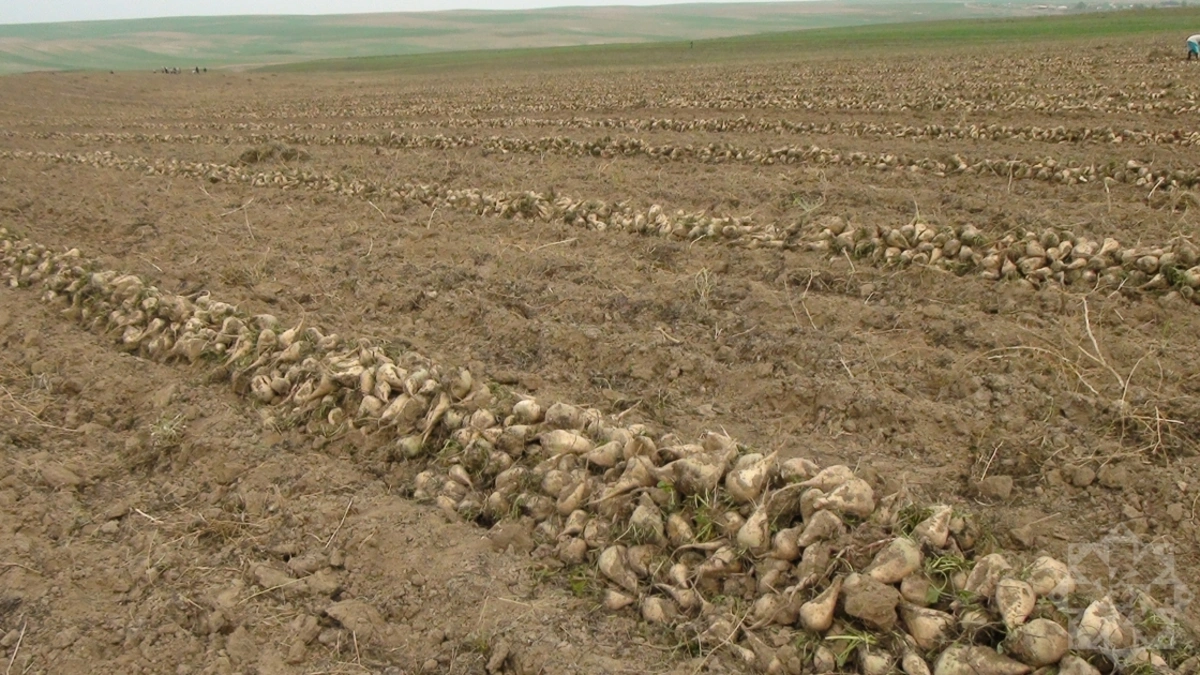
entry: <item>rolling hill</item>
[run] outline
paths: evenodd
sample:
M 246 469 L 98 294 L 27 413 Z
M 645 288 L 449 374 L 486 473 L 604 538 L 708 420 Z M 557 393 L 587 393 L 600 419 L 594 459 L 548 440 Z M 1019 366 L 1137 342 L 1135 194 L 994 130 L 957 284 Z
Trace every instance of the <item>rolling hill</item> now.
M 1039 4 L 1022 0 L 1010 2 L 956 2 L 945 0 L 814 0 L 805 2 L 690 4 L 643 7 L 582 7 L 513 11 L 460 11 L 356 15 L 189 17 L 108 21 L 0 25 L 0 73 L 81 69 L 132 70 L 171 67 L 245 68 L 326 59 L 432 53 L 467 50 L 508 49 L 693 40 L 791 30 L 935 20 L 1062 14 L 1079 8 Z

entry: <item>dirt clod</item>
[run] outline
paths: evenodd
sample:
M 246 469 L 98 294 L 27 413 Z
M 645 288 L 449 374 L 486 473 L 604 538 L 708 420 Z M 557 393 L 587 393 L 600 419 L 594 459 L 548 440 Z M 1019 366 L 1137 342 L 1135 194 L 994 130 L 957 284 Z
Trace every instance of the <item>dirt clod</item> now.
M 40 473 L 43 481 L 53 489 L 76 488 L 84 484 L 84 480 L 74 472 L 64 466 L 56 464 L 47 464 L 41 468 Z
M 985 478 L 976 485 L 976 489 L 980 497 L 987 500 L 998 501 L 1005 501 L 1009 499 L 1012 493 L 1013 487 L 1013 480 L 1011 476 L 1003 475 L 993 475 Z
M 900 592 L 893 587 L 879 582 L 867 575 L 853 574 L 846 578 L 842 586 L 843 599 L 842 600 L 846 613 L 863 621 L 875 628 L 884 631 L 890 631 L 897 623 L 898 617 L 896 609 L 901 600 Z
M 1071 484 L 1079 488 L 1084 488 L 1090 486 L 1096 479 L 1096 473 L 1091 467 L 1085 466 L 1080 466 L 1073 470 L 1070 475 Z
M 1129 469 L 1123 464 L 1111 464 L 1101 467 L 1097 475 L 1099 483 L 1104 487 L 1111 489 L 1122 489 L 1126 487 L 1129 479 Z

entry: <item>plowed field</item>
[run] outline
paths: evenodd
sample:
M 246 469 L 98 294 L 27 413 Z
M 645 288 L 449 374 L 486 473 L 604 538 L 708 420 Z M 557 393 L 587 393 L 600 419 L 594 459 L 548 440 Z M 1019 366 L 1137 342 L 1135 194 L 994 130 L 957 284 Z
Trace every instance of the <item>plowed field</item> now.
M 642 67 L 544 68 L 355 74 L 33 74 L 0 78 L 0 435 L 0 650 L 7 673 L 494 673 L 920 671 L 993 673 L 1196 670 L 1190 590 L 1200 589 L 1200 293 L 1200 66 L 1134 42 L 1084 44 L 682 60 Z M 1124 617 L 1103 639 L 1084 636 L 1105 596 Z M 1061 625 L 1070 653 L 1028 653 L 1047 623 Z M 1042 587 L 1051 568 L 1077 588 Z M 1005 597 L 1030 591 L 1028 610 Z

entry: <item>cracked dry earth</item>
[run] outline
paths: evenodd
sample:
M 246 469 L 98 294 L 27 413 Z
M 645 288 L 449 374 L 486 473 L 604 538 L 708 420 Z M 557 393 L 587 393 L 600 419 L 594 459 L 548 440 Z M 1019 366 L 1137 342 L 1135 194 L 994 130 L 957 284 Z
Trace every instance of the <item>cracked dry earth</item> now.
M 498 395 L 570 401 L 686 438 L 721 430 L 751 447 L 851 467 L 882 495 L 904 487 L 923 503 L 946 503 L 975 515 L 997 551 L 1059 557 L 1121 531 L 1150 546 L 1194 588 L 1200 588 L 1198 311 L 1189 292 L 989 278 L 932 267 L 886 265 L 798 245 L 755 247 L 433 207 L 377 193 L 304 190 L 32 159 L 11 153 L 0 160 L 0 224 L 59 251 L 75 247 L 110 269 L 136 273 L 168 292 L 211 294 L 246 311 L 407 347 L 485 378 Z M 315 435 L 277 425 L 203 365 L 148 362 L 67 320 L 27 288 L 2 288 L 0 304 L 0 652 L 11 673 L 740 672 L 748 667 L 725 650 L 698 650 L 632 612 L 601 610 L 594 584 L 558 570 L 520 521 L 486 529 L 412 499 L 403 465 L 371 459 L 371 436 L 356 431 Z M 1150 248 L 1194 239 L 1198 204 L 1188 184 L 1035 180 L 842 164 L 710 162 L 691 154 L 655 157 L 337 143 L 338 133 L 636 139 L 656 145 L 808 146 L 919 157 L 1045 158 L 1073 166 L 1137 164 L 1190 171 L 1200 160 L 1186 133 L 1199 88 L 1178 62 L 1147 61 L 1143 45 L 1106 43 L 1105 60 L 1061 46 L 1032 46 L 1019 56 L 980 50 L 936 60 L 917 52 L 874 57 L 762 55 L 727 62 L 696 55 L 643 68 L 322 75 L 29 74 L 0 79 L 0 150 L 53 153 L 107 151 L 125 157 L 309 170 L 376 184 L 431 183 L 490 191 L 519 190 L 776 222 L 813 234 L 834 224 L 972 226 L 991 238 L 1052 230 Z M 850 133 L 844 124 L 1017 128 L 979 138 Z M 1159 143 L 1018 133 L 1054 127 L 1134 130 Z M 1153 566 L 1144 559 L 1117 557 L 1112 578 L 1094 573 L 1099 592 Z M 646 120 L 736 120 L 742 116 L 768 124 L 657 128 Z M 776 122 L 834 125 L 823 131 L 777 131 Z M 252 152 L 275 143 L 299 152 Z

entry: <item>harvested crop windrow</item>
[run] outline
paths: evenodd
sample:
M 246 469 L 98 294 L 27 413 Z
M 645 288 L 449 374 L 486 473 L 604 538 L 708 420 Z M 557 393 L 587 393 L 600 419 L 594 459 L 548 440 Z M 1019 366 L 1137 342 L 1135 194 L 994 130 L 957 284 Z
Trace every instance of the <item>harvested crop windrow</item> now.
M 1080 118 L 1141 118 L 1172 127 L 1199 109 L 1200 93 L 1193 78 L 1170 59 L 1147 59 L 1144 42 L 1135 45 L 1105 40 L 1102 57 L 1071 50 L 1036 49 L 1034 53 L 955 53 L 953 58 L 888 57 L 865 66 L 859 58 L 839 60 L 776 55 L 737 64 L 707 59 L 668 62 L 592 76 L 584 70 L 562 77 L 526 67 L 507 69 L 504 77 L 483 81 L 449 72 L 388 81 L 385 86 L 344 91 L 335 86 L 309 87 L 301 98 L 256 82 L 254 99 L 206 95 L 177 110 L 158 104 L 154 111 L 139 111 L 135 118 L 170 123 L 204 120 L 226 121 L 235 124 L 281 121 L 325 123 L 372 120 L 378 123 L 436 117 L 565 117 L 576 115 L 644 114 L 647 109 L 678 117 L 693 112 L 711 118 L 717 111 L 810 114 L 815 121 L 845 112 L 865 121 L 884 114 L 954 123 L 1037 116 L 1047 120 L 1062 120 L 1064 112 Z M 110 130 L 136 116 L 124 114 L 101 121 L 94 110 L 77 112 L 72 119 L 49 108 L 44 116 L 20 121 L 27 128 L 79 127 L 80 123 Z
M 304 189 L 368 198 L 381 198 L 496 217 L 560 222 L 597 231 L 615 230 L 692 241 L 708 240 L 749 248 L 801 249 L 839 257 L 847 256 L 885 267 L 931 266 L 961 275 L 974 274 L 991 281 L 1009 280 L 1038 287 L 1049 283 L 1157 293 L 1175 294 L 1200 305 L 1200 249 L 1183 237 L 1158 245 L 1125 246 L 1113 238 L 1098 240 L 1059 229 L 1010 234 L 994 241 L 972 225 L 934 227 L 921 222 L 897 226 L 850 224 L 835 216 L 805 227 L 798 223 L 755 223 L 750 216 L 714 216 L 703 213 L 670 212 L 656 203 L 643 211 L 624 202 L 610 203 L 598 199 L 550 198 L 534 191 L 490 193 L 475 189 L 456 189 L 438 185 L 383 185 L 295 168 L 258 172 L 234 165 L 122 158 L 106 152 L 83 154 L 0 152 L 0 156 L 77 164 L 282 189 Z
M 968 159 L 956 154 L 948 159 L 909 156 L 902 154 L 839 150 L 812 145 L 791 145 L 768 148 L 745 147 L 726 143 L 656 145 L 638 138 L 617 139 L 607 138 L 585 141 L 560 136 L 536 139 L 437 135 L 428 136 L 391 133 L 380 137 L 360 136 L 327 137 L 329 144 L 369 145 L 403 149 L 436 149 L 479 148 L 486 153 L 557 154 L 578 157 L 589 156 L 603 158 L 642 156 L 665 161 L 696 162 L 711 164 L 738 163 L 760 165 L 791 165 L 867 167 L 883 171 L 905 171 L 940 177 L 957 174 L 989 176 L 1011 180 L 1032 180 L 1071 185 L 1108 180 L 1163 189 L 1190 188 L 1200 184 L 1200 169 L 1193 167 L 1171 169 L 1151 167 L 1150 163 L 1134 159 L 1083 166 L 1050 158 L 1032 159 Z M 292 143 L 316 140 L 292 137 Z
M 685 77 L 673 69 L 640 73 L 633 87 L 616 77 L 584 87 L 540 80 L 503 87 L 503 96 L 471 96 L 465 91 L 413 92 L 402 99 L 388 96 L 319 99 L 301 104 L 293 102 L 276 103 L 270 110 L 271 116 L 300 119 L 318 117 L 341 118 L 429 116 L 470 117 L 643 109 L 829 111 L 864 113 L 978 113 L 1028 111 L 1147 115 L 1186 115 L 1200 110 L 1196 89 L 1185 80 L 1168 87 L 1160 84 L 1178 79 L 1177 71 L 1164 64 L 1124 63 L 1114 55 L 1111 67 L 1129 72 L 1136 67 L 1142 81 L 1113 84 L 1097 79 L 1097 73 L 1063 59 L 980 61 L 973 66 L 962 63 L 932 65 L 926 60 L 902 64 L 886 64 L 865 74 L 860 64 L 816 67 L 798 64 L 690 69 Z M 244 111 L 212 110 L 209 116 L 240 117 Z
M 1110 126 L 1080 127 L 995 124 L 886 124 L 863 122 L 797 122 L 785 120 L 750 119 L 740 115 L 735 118 L 682 119 L 664 118 L 582 118 L 552 119 L 520 117 L 479 119 L 469 118 L 412 122 L 400 121 L 296 124 L 248 123 L 227 125 L 212 123 L 182 123 L 170 126 L 176 129 L 195 130 L 226 129 L 265 132 L 242 136 L 202 134 L 117 132 L 98 133 L 76 132 L 5 132 L 5 136 L 106 143 L 260 144 L 275 141 L 316 145 L 368 145 L 379 143 L 380 135 L 312 135 L 303 132 L 355 129 L 372 130 L 385 136 L 397 129 L 514 129 L 519 128 L 594 129 L 630 132 L 720 133 L 760 133 L 820 135 L 835 135 L 922 140 L 972 140 L 1003 141 L 1014 140 L 1047 143 L 1102 144 L 1191 147 L 1200 144 L 1200 131 L 1178 128 L 1162 131 L 1119 129 Z M 480 145 L 483 141 L 475 138 L 472 145 Z
M 325 118 L 485 117 L 502 115 L 523 116 L 643 109 L 739 111 L 760 110 L 865 113 L 987 113 L 1002 112 L 1075 113 L 1180 116 L 1200 111 L 1196 90 L 1185 84 L 1168 88 L 1144 82 L 1140 85 L 1117 87 L 1095 81 L 1095 72 L 1083 76 L 1078 67 L 1067 67 L 1060 83 L 1042 75 L 1047 63 L 1037 62 L 1038 82 L 1018 82 L 1020 65 L 988 62 L 973 71 L 964 67 L 943 75 L 928 72 L 917 78 L 911 67 L 890 73 L 884 69 L 867 78 L 857 64 L 840 73 L 796 68 L 786 76 L 776 67 L 719 68 L 709 77 L 702 72 L 641 73 L 634 87 L 613 77 L 600 86 L 568 87 L 541 79 L 534 83 L 504 87 L 502 95 L 469 95 L 468 91 L 413 92 L 399 99 L 395 94 L 322 99 L 315 96 L 303 103 L 281 102 L 256 111 L 259 117 L 302 119 Z M 212 107 L 204 115 L 211 118 L 245 118 L 247 110 L 229 110 Z M 1157 73 L 1144 73 L 1148 81 L 1157 76 L 1159 82 L 1175 79 L 1172 70 L 1162 67 Z M 895 87 L 891 78 L 905 78 L 906 87 Z
M 1022 82 L 1022 64 L 985 62 L 972 69 L 918 73 L 916 68 L 866 73 L 857 65 L 841 72 L 796 70 L 796 64 L 741 69 L 713 68 L 710 76 L 690 71 L 684 77 L 668 69 L 664 74 L 640 73 L 636 79 L 608 78 L 603 85 L 576 86 L 540 79 L 533 83 L 515 83 L 489 95 L 470 87 L 398 95 L 390 86 L 388 93 L 324 97 L 315 92 L 303 101 L 263 101 L 252 107 L 223 107 L 208 100 L 194 111 L 196 117 L 249 125 L 245 119 L 328 120 L 361 120 L 374 117 L 381 124 L 412 118 L 483 118 L 610 114 L 615 111 L 677 110 L 746 113 L 753 111 L 794 113 L 911 114 L 954 116 L 1026 113 L 1054 115 L 1065 113 L 1171 119 L 1200 112 L 1200 93 L 1173 68 L 1159 66 L 1140 83 L 1108 84 L 1099 79 L 1096 71 L 1065 64 L 1059 78 L 1046 76 L 1046 62 L 1036 62 L 1037 82 Z M 79 126 L 74 120 L 49 118 L 23 121 L 27 127 Z M 1145 69 L 1145 65 L 1114 62 L 1114 76 Z M 142 119 L 170 119 L 174 127 L 177 114 L 145 114 Z
M 1121 183 L 1152 188 L 1156 192 L 1184 190 L 1200 185 L 1200 169 L 1156 167 L 1150 162 L 1133 159 L 1084 166 L 1047 157 L 1040 159 L 968 159 L 956 154 L 947 159 L 858 151 L 841 151 L 814 145 L 767 148 L 745 148 L 724 143 L 652 145 L 640 139 L 605 139 L 581 141 L 565 137 L 534 139 L 437 135 L 423 136 L 394 133 L 380 136 L 307 137 L 303 136 L 249 137 L 250 142 L 326 143 L 333 145 L 363 145 L 404 149 L 449 149 L 478 148 L 487 153 L 557 154 L 576 157 L 646 157 L 662 161 L 725 164 L 836 166 L 905 172 L 938 177 L 953 175 L 983 176 L 1006 180 L 1033 180 L 1065 185 Z M 33 159 L 158 172 L 175 170 L 221 172 L 226 167 L 221 164 L 118 156 L 106 150 L 87 153 L 0 151 L 0 158 Z M 284 185 L 327 180 L 316 173 L 282 178 Z M 1171 208 L 1193 204 L 1186 201 Z
M 0 229 L 0 271 L 10 286 L 35 289 L 64 315 L 143 358 L 209 365 L 229 379 L 237 392 L 261 404 L 267 424 L 289 422 L 317 433 L 354 429 L 380 437 L 377 453 L 360 461 L 409 464 L 413 497 L 437 505 L 448 516 L 487 525 L 516 517 L 534 521 L 535 555 L 585 575 L 607 610 L 635 612 L 648 623 L 663 624 L 703 651 L 724 649 L 765 673 L 850 671 L 881 675 L 900 667 L 907 673 L 1022 673 L 1057 664 L 1077 672 L 1099 672 L 1068 651 L 1070 646 L 1093 649 L 1098 666 L 1126 669 L 1145 662 L 1183 670 L 1196 667 L 1195 640 L 1149 599 L 1139 598 L 1135 616 L 1121 597 L 1081 601 L 1070 568 L 1049 556 L 1025 560 L 991 549 L 971 514 L 946 504 L 914 504 L 904 490 L 883 497 L 846 465 L 819 466 L 810 460 L 756 452 L 721 434 L 709 433 L 691 442 L 566 403 L 544 404 L 529 397 L 501 408 L 485 384 L 466 370 L 439 365 L 414 352 L 399 353 L 367 340 L 348 340 L 312 327 L 286 328 L 271 315 L 250 316 L 207 295 L 186 297 L 164 292 L 136 276 L 94 269 L 78 250 L 56 253 Z M 1167 634 L 1173 647 L 1156 651 L 1140 645 Z
M 104 145 L 127 144 L 255 145 L 260 147 L 278 143 L 319 146 L 349 146 L 436 149 L 479 148 L 486 152 L 552 153 L 579 156 L 646 156 L 717 163 L 730 162 L 765 164 L 819 161 L 826 164 L 837 163 L 831 155 L 850 155 L 812 146 L 786 146 L 778 148 L 755 148 L 726 143 L 657 145 L 637 138 L 581 140 L 561 136 L 536 138 L 404 133 L 389 130 L 376 133 L 254 133 L 245 135 L 54 132 L 38 132 L 21 135 L 43 140 L 67 140 Z M 1190 146 L 1200 143 L 1200 132 L 1177 131 L 1157 133 L 1098 129 L 1032 128 L 1023 130 L 991 125 L 967 130 L 930 125 L 920 128 L 897 126 L 887 130 L 839 129 L 826 125 L 820 129 L 806 129 L 807 125 L 790 125 L 791 133 L 836 134 L 857 137 L 872 135 L 889 138 L 937 140 L 971 139 L 992 141 L 1017 139 L 1053 143 L 1102 143 L 1147 146 L 1167 145 Z M 598 124 L 578 127 L 632 131 L 711 132 L 702 122 L 651 121 L 650 126 L 607 124 L 601 119 Z M 873 163 L 868 159 L 860 162 L 931 169 L 930 161 L 882 154 Z M 932 169 L 940 172 L 996 169 L 997 159 L 972 162 L 967 169 L 957 165 Z M 780 132 L 782 123 L 774 123 L 769 130 Z M 712 126 L 727 131 L 723 121 Z M 423 124 L 411 126 L 435 127 L 440 125 Z M 1192 176 L 1194 185 L 1195 171 L 1182 173 Z M 569 124 L 558 124 L 557 128 L 569 128 Z M 403 128 L 408 125 L 397 124 L 388 126 Z
M 201 132 L 224 131 L 301 134 L 306 132 L 359 130 L 386 133 L 399 129 L 514 129 L 525 128 L 594 129 L 636 132 L 666 131 L 670 132 L 812 134 L 935 140 L 1019 140 L 1035 142 L 1097 144 L 1163 145 L 1193 146 L 1200 143 L 1200 132 L 1176 128 L 1168 130 L 1118 129 L 1111 126 L 1080 127 L 997 124 L 889 124 L 865 122 L 808 122 L 759 118 L 751 119 L 743 115 L 729 118 L 617 118 L 595 117 L 545 118 L 516 117 L 506 118 L 456 118 L 414 121 L 394 120 L 288 123 L 266 122 L 179 122 L 170 124 L 145 122 L 123 124 L 121 128 L 164 129 Z M 23 132 L 7 131 L 6 136 L 53 139 L 62 138 L 108 142 L 187 142 L 201 134 L 137 132 Z M 85 128 L 92 125 L 81 121 L 71 126 Z M 235 137 L 217 136 L 232 141 Z

